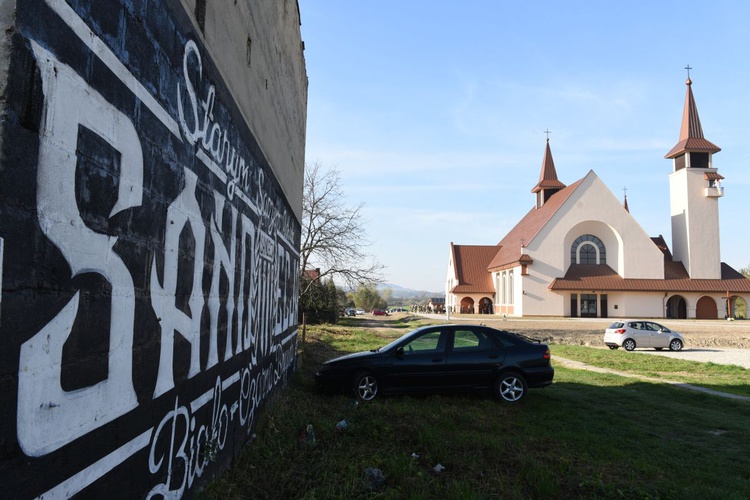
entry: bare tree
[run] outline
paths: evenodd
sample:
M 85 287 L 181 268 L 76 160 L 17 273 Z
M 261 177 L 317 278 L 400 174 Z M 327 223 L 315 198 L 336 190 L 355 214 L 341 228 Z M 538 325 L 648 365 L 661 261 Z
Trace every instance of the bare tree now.
M 308 269 L 319 269 L 320 273 L 309 279 L 302 279 L 300 295 L 304 295 L 314 283 L 326 277 L 337 278 L 352 287 L 382 282 L 381 272 L 384 267 L 364 251 L 370 244 L 366 234 L 365 226 L 367 222 L 362 215 L 363 203 L 350 207 L 346 205 L 339 172 L 333 167 L 326 169 L 316 162 L 311 165 L 307 164 L 305 170 L 302 219 L 302 239 L 300 253 L 300 270 L 303 274 Z

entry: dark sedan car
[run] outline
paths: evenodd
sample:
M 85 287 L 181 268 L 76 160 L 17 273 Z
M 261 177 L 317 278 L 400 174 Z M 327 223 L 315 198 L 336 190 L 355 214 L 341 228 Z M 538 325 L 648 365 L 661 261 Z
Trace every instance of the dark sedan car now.
M 352 354 L 327 361 L 316 374 L 316 380 L 324 388 L 332 390 L 351 389 L 360 400 L 369 401 L 381 393 L 430 392 L 492 389 L 497 397 L 510 402 L 519 401 L 526 393 L 528 388 L 544 387 L 552 383 L 554 370 L 550 362 L 550 351 L 547 345 L 507 332 L 484 326 L 468 325 L 434 325 L 420 328 L 379 349 Z

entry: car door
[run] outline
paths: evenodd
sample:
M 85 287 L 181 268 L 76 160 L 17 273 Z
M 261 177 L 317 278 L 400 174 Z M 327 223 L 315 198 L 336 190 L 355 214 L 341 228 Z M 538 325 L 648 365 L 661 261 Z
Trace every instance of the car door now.
M 445 382 L 448 387 L 479 387 L 493 385 L 495 376 L 505 357 L 505 352 L 490 332 L 480 327 L 470 326 L 457 326 L 449 339 L 446 371 L 449 375 Z
M 665 348 L 669 346 L 669 330 L 657 323 L 651 322 L 647 322 L 647 326 L 651 332 L 651 342 L 650 347 L 661 348 Z
M 445 327 L 439 327 L 426 330 L 417 337 L 410 339 L 395 349 L 387 362 L 384 372 L 385 381 L 389 388 L 397 390 L 430 390 L 440 386 L 445 377 L 446 355 L 445 351 L 449 332 Z
M 629 328 L 632 336 L 636 343 L 636 346 L 640 348 L 650 347 L 652 341 L 651 334 L 647 328 L 645 322 L 641 321 L 637 321 L 628 323 Z

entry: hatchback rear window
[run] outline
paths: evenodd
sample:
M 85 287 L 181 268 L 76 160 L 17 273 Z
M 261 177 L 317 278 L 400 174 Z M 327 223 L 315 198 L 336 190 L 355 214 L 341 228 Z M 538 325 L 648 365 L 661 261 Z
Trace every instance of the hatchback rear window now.
M 615 329 L 622 328 L 624 325 L 624 323 L 620 322 L 616 322 L 614 323 L 613 323 L 607 328 L 611 329 Z

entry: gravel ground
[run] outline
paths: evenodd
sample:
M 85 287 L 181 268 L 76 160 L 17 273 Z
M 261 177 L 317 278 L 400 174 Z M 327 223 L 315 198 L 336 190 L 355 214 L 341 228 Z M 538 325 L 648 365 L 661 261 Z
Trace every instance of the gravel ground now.
M 640 352 L 683 359 L 724 364 L 734 364 L 750 369 L 750 321 L 696 320 L 665 320 L 654 320 L 684 335 L 686 344 L 681 352 L 646 350 L 637 350 Z M 604 348 L 603 332 L 615 319 L 551 318 L 528 318 L 503 320 L 494 316 L 480 315 L 451 315 L 450 322 L 468 322 L 479 323 L 510 331 L 516 332 L 551 343 L 581 345 Z M 446 319 L 446 315 L 422 315 L 437 319 Z

